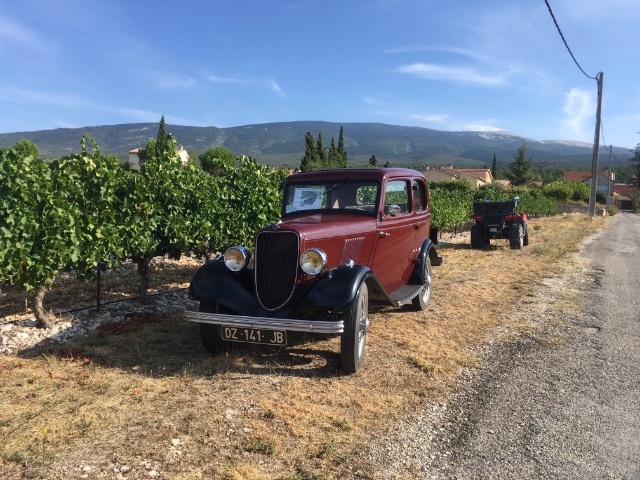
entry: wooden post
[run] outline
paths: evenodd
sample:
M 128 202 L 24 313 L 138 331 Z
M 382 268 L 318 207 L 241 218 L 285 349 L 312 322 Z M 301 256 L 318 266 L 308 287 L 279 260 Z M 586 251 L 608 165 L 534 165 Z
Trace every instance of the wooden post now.
M 595 214 L 596 198 L 598 175 L 599 143 L 601 120 L 601 107 L 602 99 L 603 77 L 603 72 L 599 72 L 597 77 L 598 83 L 598 96 L 596 118 L 596 123 L 594 139 L 591 186 L 589 200 L 589 216 L 594 218 Z

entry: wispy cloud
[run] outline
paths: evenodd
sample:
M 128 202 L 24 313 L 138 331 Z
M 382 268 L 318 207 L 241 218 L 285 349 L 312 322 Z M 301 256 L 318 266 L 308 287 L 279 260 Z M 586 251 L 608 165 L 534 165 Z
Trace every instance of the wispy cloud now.
M 91 108 L 96 105 L 86 97 L 73 93 L 65 93 L 45 92 L 34 90 L 30 90 L 15 88 L 0 89 L 0 97 L 4 100 L 15 102 L 24 102 L 28 103 L 62 107 L 76 107 Z
M 187 89 L 192 87 L 196 85 L 196 80 L 189 76 L 182 76 L 161 74 L 154 77 L 156 86 L 160 88 L 169 89 Z
M 414 114 L 409 117 L 415 120 L 426 123 L 433 123 L 446 124 L 449 118 L 449 114 Z
M 128 118 L 143 122 L 155 122 L 160 120 L 161 114 L 157 112 L 153 112 L 149 111 L 131 108 L 114 108 L 113 111 Z
M 399 54 L 421 52 L 434 52 L 449 53 L 488 63 L 492 63 L 487 57 L 476 51 L 470 49 L 457 47 L 437 47 L 425 45 L 409 45 L 384 49 L 382 53 L 391 54 Z
M 277 82 L 273 79 L 265 77 L 265 81 L 267 82 L 267 86 L 273 91 L 280 96 L 285 97 L 286 95 Z
M 238 77 L 225 77 L 217 75 L 207 75 L 206 78 L 210 81 L 214 83 L 221 83 L 240 84 L 244 84 L 248 83 L 246 79 L 242 79 Z
M 488 86 L 504 85 L 506 82 L 504 78 L 500 76 L 491 76 L 478 73 L 471 68 L 467 67 L 448 66 L 420 63 L 413 63 L 415 64 L 403 65 L 395 68 L 394 71 L 400 73 L 431 80 L 437 80 L 454 81 L 460 83 L 478 84 Z
M 265 87 L 282 97 L 286 97 L 286 94 L 275 79 L 267 77 L 266 76 L 259 80 L 249 77 L 241 75 L 231 76 L 221 76 L 213 74 L 204 76 L 211 82 L 223 84 L 233 84 L 245 86 L 256 86 Z
M 40 38 L 36 32 L 22 25 L 16 19 L 0 16 L 0 51 L 6 50 L 17 44 L 49 53 L 53 53 L 46 45 Z
M 580 88 L 572 88 L 565 98 L 564 108 L 565 118 L 563 122 L 569 129 L 569 133 L 573 136 L 581 139 L 588 138 L 588 134 L 586 128 L 588 123 L 593 122 L 595 109 L 592 93 Z

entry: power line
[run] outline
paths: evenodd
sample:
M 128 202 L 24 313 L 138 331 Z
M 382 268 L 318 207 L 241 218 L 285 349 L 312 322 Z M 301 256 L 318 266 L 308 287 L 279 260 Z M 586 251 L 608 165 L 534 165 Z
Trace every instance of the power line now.
M 586 77 L 596 81 L 598 80 L 597 76 L 593 77 L 587 74 L 580 65 L 576 59 L 569 46 L 557 22 L 550 5 L 548 0 L 544 0 L 547 6 L 550 14 L 559 33 L 571 57 L 580 70 Z

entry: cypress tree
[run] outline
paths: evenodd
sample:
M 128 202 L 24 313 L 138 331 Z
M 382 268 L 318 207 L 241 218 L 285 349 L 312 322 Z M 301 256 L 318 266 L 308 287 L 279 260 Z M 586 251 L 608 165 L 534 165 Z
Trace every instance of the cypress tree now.
M 327 159 L 327 153 L 323 145 L 322 133 L 320 131 L 318 135 L 317 146 L 317 155 L 319 163 L 318 169 L 326 169 L 328 164 Z
M 491 171 L 492 176 L 494 180 L 497 179 L 497 163 L 496 154 L 494 153 L 492 166 Z
M 336 148 L 334 139 L 332 136 L 328 157 L 328 167 L 331 168 L 341 168 L 340 165 L 340 160 L 339 155 Z
M 313 136 L 310 132 L 307 132 L 305 138 L 305 153 L 301 161 L 300 166 L 300 170 L 303 172 L 309 171 L 317 169 L 318 161 L 317 155 L 316 144 L 315 140 Z
M 338 152 L 340 159 L 340 168 L 347 168 L 348 164 L 348 156 L 345 149 L 344 130 L 342 125 L 340 129 L 338 145 Z
M 159 129 L 156 141 L 155 150 L 156 156 L 159 157 L 167 150 L 168 141 L 168 137 L 166 132 L 165 118 L 163 114 L 159 125 Z

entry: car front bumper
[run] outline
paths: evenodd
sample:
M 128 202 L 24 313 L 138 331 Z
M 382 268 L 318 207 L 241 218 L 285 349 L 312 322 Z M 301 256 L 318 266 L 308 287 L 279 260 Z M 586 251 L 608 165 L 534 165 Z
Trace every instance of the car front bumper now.
M 260 317 L 203 312 L 189 311 L 184 312 L 184 319 L 193 322 L 247 328 L 252 328 L 266 330 L 281 330 L 312 333 L 335 334 L 343 333 L 344 329 L 344 324 L 343 320 L 328 321 L 324 320 L 309 320 Z

